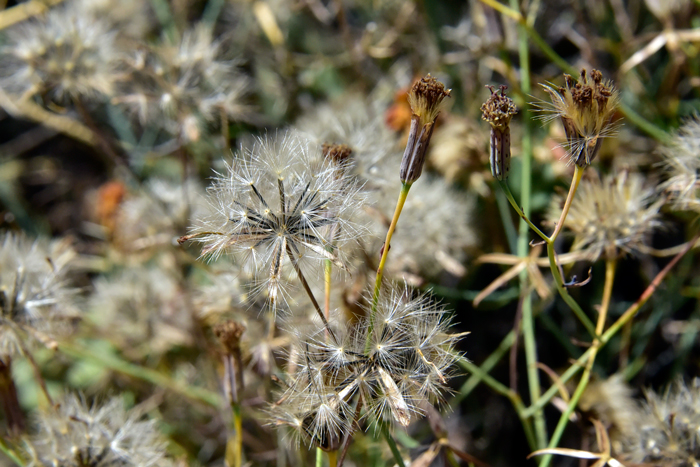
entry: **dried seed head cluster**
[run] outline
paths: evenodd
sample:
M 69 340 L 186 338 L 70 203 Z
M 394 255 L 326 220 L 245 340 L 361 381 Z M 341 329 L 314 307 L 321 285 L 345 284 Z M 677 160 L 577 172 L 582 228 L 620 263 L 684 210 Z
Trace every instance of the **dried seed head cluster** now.
M 445 311 L 424 295 L 414 297 L 408 288 L 395 287 L 381 292 L 373 326 L 367 318 L 355 328 L 338 327 L 332 337 L 322 330 L 300 341 L 294 350 L 298 361 L 297 369 L 279 403 L 270 407 L 274 424 L 292 426 L 300 436 L 325 449 L 337 449 L 339 443 L 350 430 L 355 418 L 353 398 L 364 408 L 363 416 L 371 422 L 385 420 L 407 426 L 413 417 L 422 414 L 421 404 L 425 401 L 436 402 L 446 388 L 446 381 L 451 366 L 457 357 L 454 348 L 457 336 L 449 334 L 450 321 Z
M 165 455 L 166 443 L 158 431 L 153 421 L 141 421 L 138 413 L 126 411 L 122 400 L 115 397 L 103 405 L 88 405 L 83 399 L 73 395 L 67 395 L 56 410 L 50 409 L 41 413 L 36 418 L 37 432 L 27 445 L 30 459 L 27 467 L 131 467 L 170 466 L 174 464 Z
M 679 381 L 662 395 L 650 391 L 646 395 L 647 400 L 644 406 L 635 429 L 627 433 L 625 449 L 626 457 L 633 462 L 653 465 L 683 467 L 695 467 L 700 461 L 700 388 L 696 385 L 688 386 Z
M 572 203 L 565 226 L 574 236 L 573 251 L 581 251 L 587 259 L 594 261 L 603 254 L 610 259 L 622 253 L 643 252 L 647 250 L 646 241 L 653 231 L 661 226 L 659 211 L 663 203 L 661 199 L 654 201 L 654 189 L 646 186 L 643 175 L 626 173 L 616 177 L 607 176 L 602 180 L 596 178 L 582 182 Z M 548 216 L 549 221 L 553 223 L 559 219 L 564 197 L 558 196 L 553 201 Z
M 184 33 L 178 47 L 165 45 L 138 52 L 129 63 L 129 71 L 131 78 L 113 101 L 127 106 L 137 114 L 141 122 L 161 127 L 184 142 L 199 140 L 204 128 L 203 122 L 221 122 L 228 125 L 228 119 L 238 120 L 243 118 L 248 109 L 243 102 L 243 97 L 248 87 L 248 79 L 237 71 L 236 61 L 220 59 L 222 44 L 214 40 L 210 28 L 201 25 Z
M 544 119 L 548 121 L 560 117 L 567 137 L 567 152 L 570 162 L 582 167 L 590 165 L 600 148 L 603 138 L 611 136 L 615 130 L 612 119 L 619 102 L 619 94 L 610 81 L 604 80 L 600 71 L 592 69 L 590 77 L 583 68 L 578 81 L 569 75 L 565 74 L 565 87 L 558 87 L 551 85 L 541 85 L 550 94 L 551 104 L 540 103 L 541 110 L 546 112 Z
M 72 100 L 83 100 L 111 94 L 114 86 L 121 57 L 115 45 L 115 33 L 110 30 L 110 24 L 97 17 L 85 14 L 76 3 L 52 9 L 42 19 L 34 19 L 11 29 L 9 33 L 9 43 L 2 48 L 2 60 L 0 84 L 5 91 L 24 97 L 40 95 L 60 103 Z
M 0 238 L 0 358 L 21 354 L 28 344 L 27 338 L 47 344 L 50 340 L 50 336 L 62 333 L 69 329 L 70 322 L 78 317 L 75 301 L 77 291 L 69 286 L 69 274 L 77 255 L 67 241 L 49 241 L 32 239 L 21 234 L 3 233 Z
M 490 140 L 490 163 L 492 174 L 498 181 L 507 179 L 510 168 L 511 149 L 510 148 L 510 121 L 513 115 L 517 114 L 517 108 L 512 100 L 505 95 L 506 86 L 502 85 L 500 88 L 500 95 L 490 86 L 491 95 L 487 101 L 481 106 L 482 115 L 482 119 L 486 121 L 491 125 Z
M 217 257 L 225 251 L 240 255 L 241 264 L 266 286 L 272 304 L 283 298 L 284 286 L 289 282 L 283 266 L 288 262 L 295 269 L 304 269 L 305 263 L 330 259 L 339 267 L 343 267 L 344 244 L 358 236 L 358 227 L 351 219 L 354 212 L 362 207 L 365 197 L 357 183 L 349 177 L 343 166 L 324 158 L 321 153 L 310 141 L 296 134 L 289 132 L 277 138 L 268 137 L 259 140 L 249 148 L 238 152 L 224 175 L 220 173 L 208 191 L 212 211 L 210 215 L 200 218 L 185 240 L 192 239 L 203 244 L 202 254 Z
M 686 121 L 668 145 L 661 147 L 661 153 L 664 159 L 664 163 L 668 179 L 658 188 L 669 196 L 669 201 L 674 209 L 700 211 L 700 117 L 695 117 Z

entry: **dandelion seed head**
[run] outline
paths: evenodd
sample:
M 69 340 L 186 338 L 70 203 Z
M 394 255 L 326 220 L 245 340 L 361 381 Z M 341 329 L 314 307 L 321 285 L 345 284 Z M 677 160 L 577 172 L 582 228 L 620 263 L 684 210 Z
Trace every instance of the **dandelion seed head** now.
M 223 116 L 231 120 L 242 120 L 250 110 L 243 100 L 249 86 L 248 79 L 238 70 L 237 61 L 225 59 L 222 55 L 226 48 L 222 42 L 214 39 L 211 28 L 201 24 L 185 32 L 178 46 L 165 45 L 157 46 L 135 52 L 128 64 L 129 72 L 132 77 L 112 100 L 130 109 L 137 115 L 141 123 L 159 126 L 183 141 L 197 141 L 205 130 L 204 122 L 220 122 Z
M 318 275 L 318 272 L 308 271 L 306 265 L 330 258 L 339 268 L 344 266 L 345 246 L 356 239 L 363 230 L 353 219 L 354 213 L 363 206 L 366 197 L 358 183 L 336 164 L 323 158 L 318 148 L 305 138 L 290 132 L 276 138 L 268 137 L 257 140 L 253 145 L 238 152 L 223 174 L 218 174 L 208 192 L 212 214 L 198 218 L 188 237 L 203 244 L 202 255 L 216 257 L 227 251 L 236 256 L 242 266 L 266 286 L 269 298 L 273 301 L 281 299 L 289 282 L 288 268 L 296 263 L 300 269 Z
M 70 3 L 64 6 L 53 8 L 43 17 L 36 17 L 8 30 L 8 43 L 2 49 L 2 65 L 0 69 L 0 84 L 7 92 L 24 97 L 44 95 L 61 104 L 71 100 L 89 100 L 112 94 L 122 56 L 115 44 L 115 32 L 107 21 L 85 14 L 77 4 Z
M 661 153 L 667 177 L 666 181 L 659 186 L 659 190 L 663 192 L 669 196 L 669 202 L 674 209 L 700 212 L 700 117 L 695 116 L 684 123 L 669 143 L 661 148 Z
M 632 173 L 624 173 L 616 177 L 606 176 L 602 180 L 596 177 L 582 182 L 572 203 L 564 228 L 574 235 L 573 251 L 582 251 L 589 260 L 594 261 L 603 254 L 610 258 L 621 254 L 643 252 L 647 245 L 647 241 L 652 232 L 662 226 L 659 211 L 663 203 L 662 199 L 655 200 L 653 188 L 647 186 L 643 175 Z M 548 215 L 548 220 L 553 223 L 558 221 L 563 201 L 563 196 L 558 196 L 553 199 Z
M 125 409 L 123 401 L 118 398 L 114 398 L 101 405 L 88 403 L 82 398 L 75 395 L 66 395 L 56 410 L 49 410 L 37 414 L 35 422 L 37 433 L 30 438 L 29 447 L 31 457 L 28 467 L 50 467 L 58 465 L 65 467 L 127 467 L 170 466 L 174 464 L 166 456 L 166 442 L 155 426 L 154 421 L 141 420 L 140 414 Z
M 90 314 L 88 316 L 103 333 L 119 344 L 119 348 L 126 349 L 138 356 L 142 354 L 160 355 L 178 346 L 190 346 L 193 341 L 193 322 L 182 291 L 175 278 L 158 268 L 139 267 L 127 269 L 112 275 L 101 277 L 95 280 L 95 289 L 89 301 Z
M 51 336 L 64 334 L 69 331 L 71 322 L 77 319 L 78 313 L 76 304 L 77 290 L 70 286 L 70 277 L 77 255 L 67 240 L 49 241 L 41 239 L 32 239 L 22 234 L 6 232 L 0 235 L 0 308 L 2 312 L 0 323 L 0 358 L 21 354 L 24 347 L 36 342 L 49 343 Z
M 689 386 L 679 381 L 667 389 L 663 395 L 648 391 L 640 415 L 640 419 L 635 429 L 627 433 L 624 448 L 626 456 L 632 462 L 689 467 L 696 465 L 700 456 L 700 391 L 696 385 Z

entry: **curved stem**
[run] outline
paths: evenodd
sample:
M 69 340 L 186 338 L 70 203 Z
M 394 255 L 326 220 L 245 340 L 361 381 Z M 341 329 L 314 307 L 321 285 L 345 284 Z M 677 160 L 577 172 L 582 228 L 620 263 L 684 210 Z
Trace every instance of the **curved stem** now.
M 529 219 L 523 212 L 518 205 L 513 196 L 506 181 L 502 179 L 499 184 L 511 205 L 519 215 L 535 233 L 537 233 L 545 242 L 549 242 L 549 237 L 545 234 L 529 220 Z
M 576 165 L 574 175 L 570 187 L 560 218 L 555 227 L 555 230 L 549 238 L 550 243 L 555 241 L 562 229 L 580 182 L 585 168 Z
M 377 270 L 373 295 L 372 303 L 369 320 L 369 328 L 367 336 L 367 348 L 369 345 L 371 336 L 373 331 L 374 323 L 374 318 L 376 313 L 381 287 L 381 283 L 384 269 L 390 247 L 390 242 L 394 232 L 409 191 L 412 184 L 403 183 L 400 192 L 393 217 L 386 236 L 379 265 Z

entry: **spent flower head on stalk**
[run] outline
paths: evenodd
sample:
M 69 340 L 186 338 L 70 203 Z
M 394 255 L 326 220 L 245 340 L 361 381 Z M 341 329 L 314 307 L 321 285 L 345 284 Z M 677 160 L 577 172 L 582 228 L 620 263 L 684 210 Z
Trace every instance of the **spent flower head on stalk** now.
M 616 126 L 611 121 L 619 103 L 619 93 L 614 87 L 611 81 L 603 79 L 601 71 L 591 70 L 590 77 L 583 68 L 578 81 L 568 74 L 564 74 L 565 84 L 562 88 L 551 84 L 541 85 L 550 96 L 551 103 L 541 102 L 537 105 L 544 114 L 543 120 L 548 121 L 560 118 L 562 122 L 567 139 L 567 155 L 571 162 L 581 167 L 589 166 L 596 156 L 601 146 L 603 138 L 611 136 L 615 133 Z
M 75 303 L 77 290 L 69 286 L 69 275 L 77 255 L 67 240 L 50 241 L 27 238 L 24 234 L 5 232 L 0 237 L 0 359 L 22 353 L 31 340 L 47 344 L 51 343 L 51 336 L 65 333 L 70 327 L 71 321 L 77 319 L 78 313 Z
M 26 98 L 39 94 L 59 103 L 71 100 L 93 99 L 101 95 L 110 95 L 113 90 L 122 54 L 115 44 L 115 32 L 109 22 L 86 13 L 77 4 L 69 4 L 51 9 L 44 17 L 36 17 L 9 30 L 7 43 L 1 48 L 0 85 L 5 91 Z
M 501 94 L 494 90 L 493 86 L 486 86 L 491 90 L 491 95 L 487 101 L 481 106 L 482 115 L 482 119 L 486 121 L 491 125 L 490 140 L 490 163 L 492 175 L 498 180 L 507 180 L 510 168 L 511 149 L 510 132 L 510 119 L 516 114 L 518 110 L 513 101 L 505 95 L 505 91 L 508 87 L 502 84 L 499 89 Z
M 611 259 L 623 253 L 648 252 L 646 241 L 653 231 L 662 226 L 659 211 L 665 200 L 661 199 L 654 200 L 654 188 L 646 186 L 643 175 L 632 173 L 624 173 L 618 176 L 606 176 L 602 180 L 598 177 L 581 182 L 577 195 L 572 202 L 565 226 L 574 236 L 573 251 L 579 251 L 588 259 L 595 262 L 602 254 Z M 564 200 L 562 196 L 556 196 L 553 200 L 547 216 L 549 222 L 554 223 L 558 221 Z
M 445 97 L 449 97 L 451 91 L 445 88 L 444 84 L 427 74 L 413 85 L 408 95 L 408 101 L 411 108 L 411 124 L 406 147 L 402 160 L 400 170 L 400 182 L 410 185 L 420 177 L 425 160 L 427 150 L 440 109 L 441 104 Z
M 689 210 L 700 212 L 700 119 L 697 115 L 684 123 L 669 143 L 661 147 L 660 151 L 663 157 L 667 180 L 659 186 L 660 190 L 669 196 L 669 201 L 674 209 Z
M 127 411 L 122 400 L 118 398 L 114 398 L 101 405 L 88 403 L 81 397 L 69 393 L 56 409 L 52 408 L 37 414 L 35 422 L 37 431 L 26 444 L 29 460 L 27 467 L 128 467 L 173 466 L 173 462 L 166 457 L 167 442 L 158 431 L 154 421 L 143 421 L 140 414 L 134 411 Z
M 449 334 L 451 321 L 444 309 L 436 304 L 426 295 L 414 296 L 408 287 L 391 286 L 380 293 L 372 332 L 368 316 L 355 327 L 336 324 L 334 336 L 330 337 L 322 330 L 306 335 L 300 335 L 293 351 L 298 356 L 298 365 L 288 382 L 288 387 L 278 402 L 271 407 L 270 411 L 274 425 L 291 426 L 302 437 L 325 449 L 336 449 L 339 442 L 349 432 L 354 420 L 352 408 L 361 403 L 365 416 L 370 422 L 385 421 L 407 426 L 415 416 L 423 414 L 422 404 L 427 401 L 431 403 L 441 400 L 441 394 L 446 389 L 451 367 L 458 357 L 454 347 L 459 335 Z
M 343 165 L 323 157 L 321 149 L 294 132 L 289 131 L 280 136 L 259 138 L 251 147 L 242 149 L 226 167 L 226 173 L 218 174 L 208 191 L 212 214 L 198 218 L 189 234 L 180 241 L 191 239 L 203 244 L 202 254 L 216 257 L 227 251 L 237 255 L 244 266 L 267 288 L 270 301 L 275 305 L 283 297 L 285 285 L 290 282 L 284 268 L 289 261 L 298 276 L 308 263 L 330 260 L 343 269 L 344 244 L 358 237 L 362 229 L 351 220 L 353 213 L 365 203 L 365 195 L 356 181 L 348 175 Z

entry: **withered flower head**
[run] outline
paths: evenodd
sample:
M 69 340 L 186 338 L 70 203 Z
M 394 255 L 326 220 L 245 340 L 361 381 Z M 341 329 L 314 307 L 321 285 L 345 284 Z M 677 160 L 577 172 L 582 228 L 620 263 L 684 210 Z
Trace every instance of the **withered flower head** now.
M 482 115 L 482 119 L 486 121 L 491 125 L 490 142 L 490 163 L 492 174 L 497 180 L 502 180 L 507 179 L 510 167 L 510 159 L 511 155 L 510 146 L 510 130 L 509 126 L 512 116 L 517 113 L 517 108 L 512 100 L 505 95 L 505 90 L 508 86 L 502 85 L 500 88 L 500 94 L 494 90 L 493 86 L 486 86 L 491 90 L 491 95 L 487 101 L 481 106 Z
M 615 128 L 611 121 L 619 102 L 619 93 L 609 80 L 604 80 L 600 71 L 592 70 L 589 77 L 583 68 L 578 81 L 569 75 L 565 74 L 565 87 L 557 87 L 550 85 L 541 85 L 549 94 L 552 100 L 551 105 L 544 106 L 541 110 L 550 113 L 543 118 L 547 121 L 557 117 L 561 118 L 567 138 L 568 154 L 571 161 L 581 167 L 589 166 L 601 147 L 603 137 L 611 136 L 614 132 Z
M 214 333 L 227 352 L 232 354 L 240 350 L 240 341 L 246 327 L 242 324 L 232 320 L 227 320 L 227 321 L 220 323 L 213 328 Z
M 440 105 L 445 97 L 449 97 L 451 90 L 445 88 L 444 84 L 439 81 L 428 74 L 413 85 L 408 95 L 408 99 L 413 115 L 419 117 L 421 125 L 434 122 L 439 113 Z
M 421 175 L 427 149 L 440 109 L 440 105 L 444 98 L 450 96 L 450 92 L 441 82 L 428 75 L 413 85 L 409 93 L 408 98 L 412 113 L 410 131 L 400 170 L 400 178 L 402 182 L 409 185 L 416 181 Z
M 352 149 L 348 145 L 335 143 L 322 143 L 322 153 L 325 158 L 333 162 L 338 163 L 344 164 L 352 155 Z

